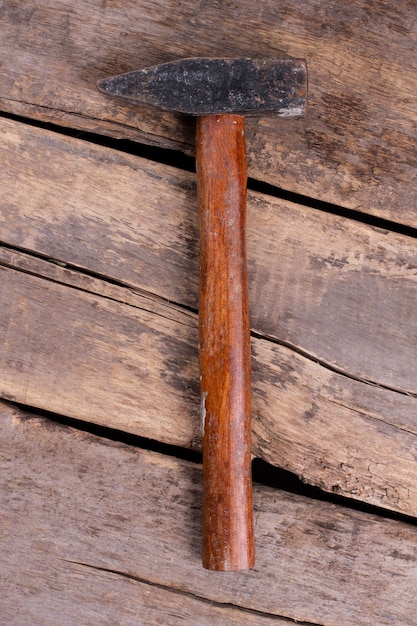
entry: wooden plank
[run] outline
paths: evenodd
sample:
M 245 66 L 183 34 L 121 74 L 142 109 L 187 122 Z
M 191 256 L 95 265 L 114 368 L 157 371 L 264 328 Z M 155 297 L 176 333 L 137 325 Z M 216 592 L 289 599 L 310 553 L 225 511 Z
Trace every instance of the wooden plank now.
M 194 309 L 198 306 L 198 231 L 194 174 L 20 124 L 2 119 L 0 126 L 2 149 L 0 156 L 0 229 L 2 241 L 87 270 Z M 413 311 L 417 296 L 416 239 L 387 231 L 256 193 L 249 194 L 248 241 L 251 324 L 254 331 L 290 346 L 329 367 L 346 375 L 406 393 L 417 394 L 417 376 L 414 343 L 409 339 L 417 334 L 417 319 Z
M 200 466 L 92 436 L 33 416 L 6 405 L 1 405 L 0 421 L 1 433 L 2 562 L 1 569 L 3 595 L 0 612 L 3 624 L 67 624 L 70 614 L 81 624 L 176 624 L 180 622 L 206 624 L 261 624 L 297 622 L 327 626 L 398 625 L 410 626 L 415 623 L 415 589 L 417 573 L 415 528 L 407 524 L 296 496 L 261 486 L 255 488 L 257 563 L 255 569 L 230 575 L 202 570 L 200 557 L 201 525 L 200 508 L 202 479 Z
M 364 0 L 357 0 L 341 5 L 339 1 L 308 0 L 300 7 L 295 2 L 264 0 L 261 8 L 254 2 L 224 3 L 221 7 L 213 0 L 197 5 L 189 0 L 180 3 L 166 0 L 114 3 L 85 0 L 74 3 L 67 0 L 28 0 L 23 4 L 18 0 L 7 0 L 1 10 L 2 64 L 0 71 L 0 105 L 3 110 L 73 127 L 191 151 L 193 142 L 193 124 L 184 118 L 122 103 L 97 93 L 94 83 L 105 76 L 186 56 L 250 56 L 273 57 L 281 54 L 306 57 L 309 65 L 309 108 L 306 120 L 288 122 L 270 118 L 252 119 L 248 125 L 250 175 L 287 189 L 414 226 L 417 222 L 414 208 L 417 184 L 414 174 L 416 163 L 415 149 L 417 104 L 413 96 L 416 90 L 415 54 L 417 46 L 417 7 L 407 0 L 379 6 Z
M 196 315 L 169 304 L 44 261 L 29 258 L 9 253 L 8 265 L 21 266 L 19 271 L 0 266 L 0 341 L 3 348 L 0 357 L 0 395 L 11 400 L 173 444 L 200 449 Z M 304 481 L 336 493 L 411 515 L 417 515 L 417 487 L 415 481 L 415 461 L 417 410 L 415 397 L 358 381 L 332 371 L 284 346 L 254 336 L 252 340 L 253 392 L 253 453 L 300 476 Z
M 181 591 L 166 589 L 155 584 L 104 570 L 88 568 L 83 564 L 61 562 L 56 558 L 48 557 L 47 563 L 36 563 L 41 572 L 29 571 L 27 575 L 18 573 L 19 588 L 7 585 L 8 595 L 6 606 L 0 609 L 0 616 L 14 626 L 27 626 L 28 622 L 35 626 L 67 626 L 69 613 L 82 626 L 95 626 L 100 623 L 106 626 L 159 626 L 176 626 L 181 623 L 192 624 L 197 622 L 199 626 L 227 626 L 234 623 L 239 624 L 257 626 L 281 625 L 288 626 L 289 620 L 264 615 L 259 611 L 250 612 L 229 606 L 225 608 L 212 601 L 196 598 Z M 23 599 L 25 589 L 30 589 L 35 596 L 29 599 Z M 38 580 L 34 589 L 32 576 Z

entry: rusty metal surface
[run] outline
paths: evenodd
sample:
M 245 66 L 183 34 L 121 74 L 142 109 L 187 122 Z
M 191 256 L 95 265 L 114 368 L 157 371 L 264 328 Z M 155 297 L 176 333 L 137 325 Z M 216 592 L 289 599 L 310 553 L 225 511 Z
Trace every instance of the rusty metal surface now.
M 277 59 L 273 60 L 239 59 L 188 58 L 140 70 L 130 72 L 99 81 L 98 86 L 100 90 L 115 96 L 121 96 L 148 105 L 192 115 L 202 115 L 228 113 L 257 113 L 261 114 L 270 113 L 286 117 L 303 115 L 306 103 L 307 85 L 307 73 L 306 64 L 303 59 Z

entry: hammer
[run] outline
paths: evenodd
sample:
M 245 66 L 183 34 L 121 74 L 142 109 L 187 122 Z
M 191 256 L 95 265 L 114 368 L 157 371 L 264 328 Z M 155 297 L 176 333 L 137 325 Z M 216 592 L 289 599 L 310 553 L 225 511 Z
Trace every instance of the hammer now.
M 201 398 L 200 407 L 203 441 L 203 564 L 206 569 L 225 571 L 248 569 L 254 566 L 254 543 L 251 466 L 250 336 L 245 235 L 247 165 L 246 160 L 244 114 L 274 114 L 285 117 L 303 115 L 306 102 L 307 76 L 305 60 L 299 59 L 257 60 L 250 59 L 187 58 L 144 69 L 130 72 L 98 81 L 98 89 L 109 94 L 163 109 L 197 116 L 196 145 L 197 186 L 200 238 L 199 356 Z

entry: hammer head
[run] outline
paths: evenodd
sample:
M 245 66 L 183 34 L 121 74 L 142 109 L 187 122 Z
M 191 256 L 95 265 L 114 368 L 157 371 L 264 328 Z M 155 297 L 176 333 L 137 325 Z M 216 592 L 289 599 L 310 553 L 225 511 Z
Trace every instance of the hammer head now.
M 130 72 L 99 81 L 97 85 L 99 90 L 115 96 L 121 96 L 139 103 L 192 115 L 204 115 L 234 113 L 239 114 L 274 114 L 287 117 L 304 115 L 307 91 L 307 75 L 306 64 L 303 59 L 287 59 L 265 60 L 247 59 L 187 58 L 144 69 Z

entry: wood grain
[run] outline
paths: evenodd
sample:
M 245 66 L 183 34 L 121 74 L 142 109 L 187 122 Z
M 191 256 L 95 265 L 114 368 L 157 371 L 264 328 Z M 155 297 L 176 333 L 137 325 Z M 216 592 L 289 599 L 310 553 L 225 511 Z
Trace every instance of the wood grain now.
M 194 623 L 197 614 L 199 624 L 264 624 L 296 622 L 330 626 L 411 625 L 415 624 L 416 534 L 412 526 L 259 486 L 255 488 L 256 531 L 258 546 L 258 566 L 253 570 L 227 575 L 202 569 L 200 561 L 200 507 L 202 472 L 198 465 L 99 438 L 32 416 L 6 405 L 1 405 L 0 422 L 2 516 L 1 521 L 2 581 L 3 597 L 0 609 L 3 624 L 68 624 L 68 616 L 87 626 L 98 623 L 132 625 Z
M 198 223 L 195 175 L 190 173 L 42 130 L 3 120 L 0 125 L 0 234 L 3 242 L 88 271 L 196 310 L 198 306 Z M 417 394 L 417 374 L 413 338 L 417 333 L 417 319 L 413 311 L 417 296 L 416 239 L 252 192 L 248 198 L 248 265 L 251 326 L 255 332 L 287 345 L 330 368 L 351 377 L 409 394 Z
M 200 449 L 200 433 L 196 315 L 162 301 L 41 260 L 3 250 L 0 287 L 0 323 L 2 351 L 0 355 L 0 395 L 15 401 L 168 443 Z M 326 490 L 411 515 L 417 514 L 417 490 L 415 480 L 415 453 L 417 429 L 416 401 L 414 397 L 352 379 L 332 371 L 284 346 L 254 336 L 252 340 L 253 396 L 253 454 L 296 473 L 302 480 Z M 7 269 L 12 265 L 20 270 Z
M 254 56 L 270 58 L 284 54 L 307 59 L 309 70 L 309 108 L 306 120 L 292 121 L 267 118 L 253 119 L 248 126 L 249 175 L 299 193 L 416 227 L 415 202 L 417 183 L 415 179 L 416 102 L 413 96 L 416 90 L 415 54 L 417 46 L 417 7 L 407 0 L 381 5 L 363 0 L 355 0 L 342 6 L 339 1 L 308 0 L 300 7 L 295 2 L 265 0 L 260 7 L 252 2 L 218 4 L 215 0 L 197 4 L 189 0 L 180 3 L 165 0 L 118 3 L 80 0 L 75 5 L 67 0 L 29 0 L 23 4 L 18 0 L 8 0 L 1 8 L 2 64 L 0 71 L 0 106 L 2 110 L 80 129 L 191 151 L 194 141 L 194 125 L 188 119 L 108 99 L 95 90 L 96 79 L 187 56 Z
M 204 506 L 203 533 L 203 564 L 210 569 L 228 571 L 251 568 L 254 564 L 251 462 L 251 406 L 250 335 L 246 246 L 246 158 L 244 117 L 235 115 L 211 115 L 197 119 L 197 176 L 200 252 L 199 343 L 201 414 L 203 438 Z

